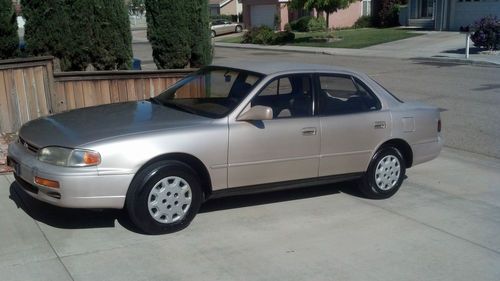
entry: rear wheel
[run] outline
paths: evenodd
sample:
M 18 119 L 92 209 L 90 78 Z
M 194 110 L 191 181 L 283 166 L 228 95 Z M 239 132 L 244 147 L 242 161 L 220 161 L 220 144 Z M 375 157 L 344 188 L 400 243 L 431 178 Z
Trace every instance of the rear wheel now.
M 199 179 L 194 170 L 182 162 L 174 161 L 160 161 L 149 166 L 138 173 L 134 179 L 129 189 L 126 200 L 126 204 L 129 215 L 134 224 L 147 234 L 161 234 L 174 232 L 182 229 L 188 226 L 198 211 L 202 201 L 202 193 Z
M 235 32 L 239 33 L 242 32 L 242 26 L 238 25 L 237 25 L 235 29 Z
M 369 198 L 378 199 L 382 199 L 389 198 L 397 192 L 401 185 L 405 175 L 405 163 L 400 151 L 393 147 L 386 147 L 381 149 L 374 155 L 367 171 L 364 176 L 359 182 L 359 187 L 363 194 Z
M 216 35 L 216 32 L 215 31 L 211 31 L 211 36 L 213 39 Z

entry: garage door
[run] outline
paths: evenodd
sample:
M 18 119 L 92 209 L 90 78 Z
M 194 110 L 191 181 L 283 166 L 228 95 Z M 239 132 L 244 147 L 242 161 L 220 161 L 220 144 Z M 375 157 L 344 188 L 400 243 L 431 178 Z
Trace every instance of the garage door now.
M 253 27 L 257 27 L 262 25 L 266 25 L 272 28 L 274 27 L 274 19 L 275 15 L 277 12 L 277 6 L 275 5 L 255 5 L 251 6 L 251 24 Z

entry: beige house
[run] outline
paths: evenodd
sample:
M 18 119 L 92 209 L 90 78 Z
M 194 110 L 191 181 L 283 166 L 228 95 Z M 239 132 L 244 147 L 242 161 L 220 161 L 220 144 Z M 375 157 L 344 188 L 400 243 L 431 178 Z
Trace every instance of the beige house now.
M 214 16 L 217 15 L 237 15 L 241 13 L 242 11 L 242 5 L 240 1 L 236 0 L 209 0 L 209 5 L 210 15 Z
M 288 7 L 289 0 L 241 0 L 243 7 L 243 19 L 246 27 L 255 27 L 263 25 L 274 27 L 279 20 L 279 28 L 283 31 L 285 24 L 306 15 L 316 15 L 315 11 L 307 12 L 294 10 Z M 331 14 L 329 20 L 330 28 L 334 28 L 351 27 L 356 21 L 360 17 L 364 15 L 371 15 L 371 0 L 361 0 L 353 3 L 347 8 Z

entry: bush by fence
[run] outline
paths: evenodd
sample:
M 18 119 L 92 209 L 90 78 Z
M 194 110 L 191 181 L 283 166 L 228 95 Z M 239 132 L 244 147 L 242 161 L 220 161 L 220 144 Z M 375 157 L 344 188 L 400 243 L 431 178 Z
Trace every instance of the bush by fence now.
M 17 26 L 16 19 L 14 11 L 11 0 L 0 0 L 0 59 L 4 59 L 13 57 L 16 53 L 18 47 L 19 41 L 17 30 Z

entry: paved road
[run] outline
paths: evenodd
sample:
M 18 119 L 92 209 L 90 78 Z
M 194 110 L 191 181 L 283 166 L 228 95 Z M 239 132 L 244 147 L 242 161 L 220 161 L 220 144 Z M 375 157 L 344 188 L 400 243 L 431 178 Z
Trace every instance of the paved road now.
M 381 58 L 374 58 L 347 56 L 336 56 L 317 54 L 308 54 L 292 52 L 282 52 L 221 48 L 217 48 L 215 54 L 215 62 L 227 60 L 243 60 L 266 61 L 270 60 L 326 64 L 346 67 L 367 73 L 403 100 L 417 100 L 438 106 L 448 111 L 442 113 L 445 140 L 446 146 L 500 158 L 500 112 L 498 108 L 500 101 L 500 67 L 491 67 L 463 65 L 447 63 Z
M 449 149 L 445 150 L 437 160 L 410 169 L 400 192 L 388 200 L 368 200 L 357 197 L 348 184 L 341 184 L 259 195 L 221 199 L 208 202 L 188 229 L 170 235 L 148 236 L 135 233 L 124 215 L 117 211 L 103 211 L 67 210 L 49 206 L 33 200 L 21 191 L 10 176 L 0 176 L 0 272 L 2 281 L 43 281 L 74 280 L 81 281 L 110 280 L 114 281 L 141 280 L 343 280 L 374 280 L 389 281 L 412 280 L 495 281 L 500 280 L 500 175 L 500 160 Z

